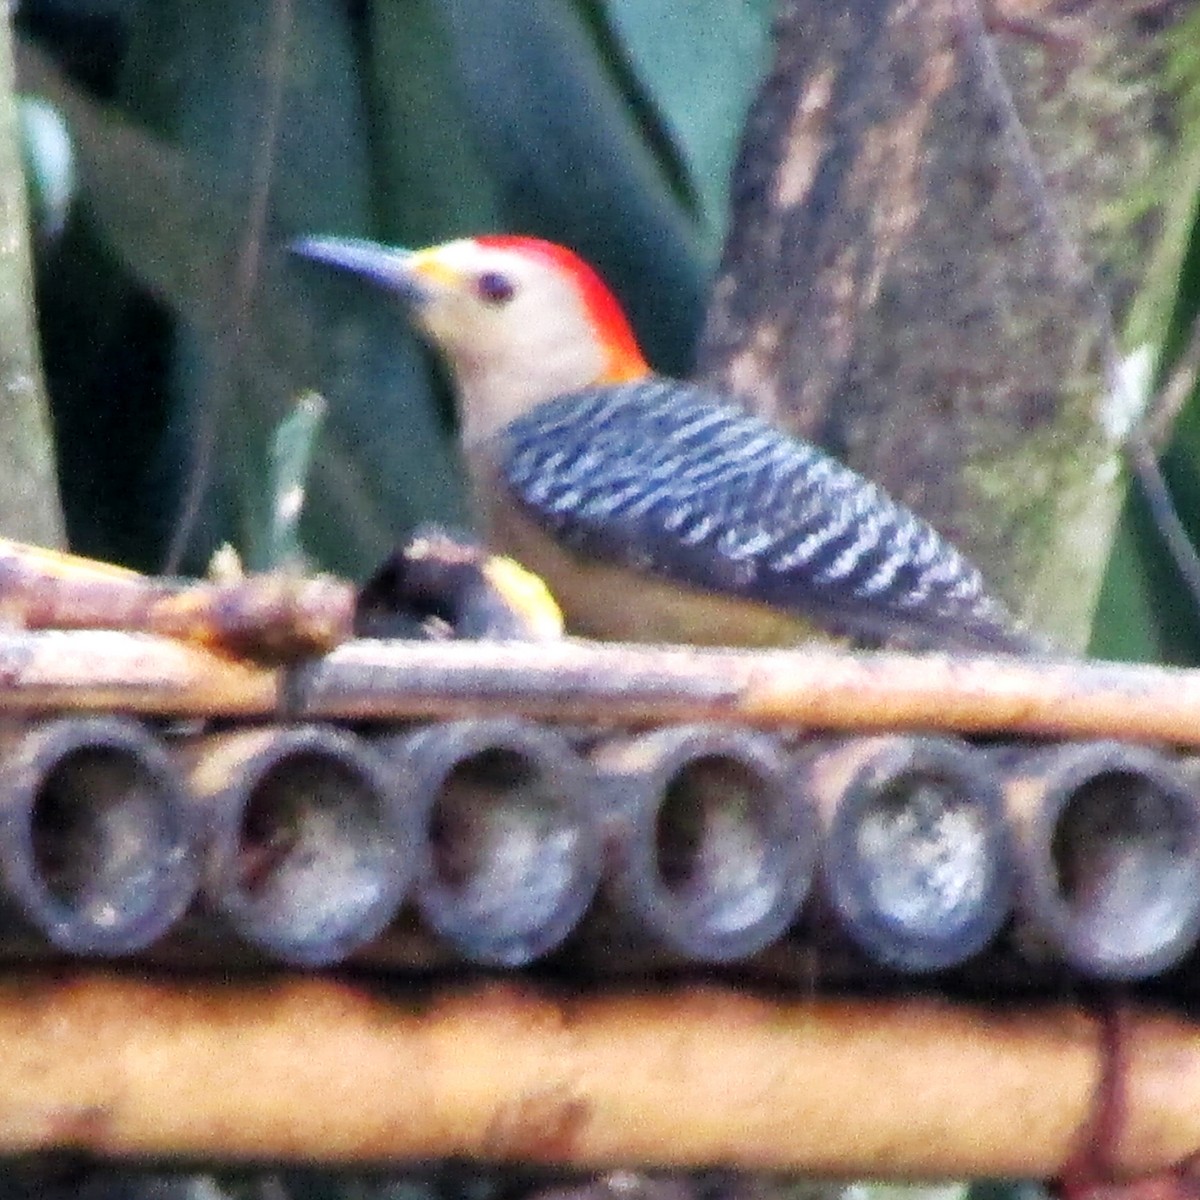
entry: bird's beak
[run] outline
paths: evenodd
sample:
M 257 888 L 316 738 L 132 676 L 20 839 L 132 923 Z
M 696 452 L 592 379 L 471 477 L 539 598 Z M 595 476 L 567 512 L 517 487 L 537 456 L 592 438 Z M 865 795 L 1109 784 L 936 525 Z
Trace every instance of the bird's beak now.
M 288 248 L 294 254 L 347 271 L 370 281 L 401 297 L 415 308 L 432 299 L 431 288 L 416 267 L 417 254 L 409 250 L 387 246 L 361 239 L 308 237 L 293 240 Z

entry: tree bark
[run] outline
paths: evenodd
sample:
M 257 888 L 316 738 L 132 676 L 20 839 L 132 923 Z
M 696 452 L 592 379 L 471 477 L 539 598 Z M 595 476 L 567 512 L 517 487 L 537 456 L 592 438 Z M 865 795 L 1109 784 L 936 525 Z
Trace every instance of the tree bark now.
M 48 410 L 42 383 L 40 359 L 33 317 L 33 288 L 28 240 L 25 181 L 17 137 L 17 111 L 8 16 L 0 20 L 0 460 L 3 464 L 4 483 L 0 490 L 0 534 L 46 545 L 61 545 L 64 538 Z
M 777 18 L 775 63 L 751 112 L 733 182 L 731 231 L 700 356 L 700 371 L 734 391 L 763 416 L 825 446 L 919 511 L 972 555 L 997 589 L 1034 625 L 1068 648 L 1084 647 L 1120 500 L 1118 435 L 1096 399 L 1116 361 L 1111 326 L 1093 280 L 1063 230 L 1029 148 L 974 0 L 841 0 L 835 3 L 785 0 Z

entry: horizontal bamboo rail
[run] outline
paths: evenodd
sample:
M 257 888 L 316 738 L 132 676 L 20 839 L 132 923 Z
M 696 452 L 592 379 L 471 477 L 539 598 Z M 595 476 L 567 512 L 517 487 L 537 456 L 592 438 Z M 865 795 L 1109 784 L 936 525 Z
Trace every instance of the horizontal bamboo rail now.
M 166 637 L 104 630 L 80 631 L 0 632 L 0 712 L 10 716 L 49 711 L 120 712 L 169 717 L 263 717 L 279 709 L 280 672 Z
M 403 643 L 359 641 L 296 668 L 290 679 L 290 700 L 306 717 L 332 719 L 396 719 L 415 716 L 520 715 L 541 720 L 638 725 L 683 720 L 715 720 L 758 727 L 867 731 L 909 729 L 1015 733 L 1051 737 L 1114 737 L 1200 747 L 1200 671 L 1070 660 L 854 652 L 818 647 L 778 651 L 743 651 L 571 641 L 552 643 Z
M 303 577 L 285 572 L 242 576 L 222 582 L 146 576 L 103 562 L 0 538 L 0 615 L 9 625 L 28 630 L 115 630 L 158 634 L 236 655 L 241 654 L 268 661 L 284 661 L 328 650 L 353 636 L 357 599 L 355 586 L 328 576 Z
M 724 1165 L 880 1178 L 1054 1177 L 1089 1144 L 1109 1044 L 1099 1019 L 1064 1005 L 1009 1014 L 926 1002 L 771 1001 L 714 989 L 665 991 L 652 995 L 558 996 L 493 985 L 392 1000 L 331 981 L 288 979 L 239 987 L 79 974 L 10 977 L 0 982 L 0 1153 L 79 1151 L 105 1159 L 165 1159 L 379 1164 L 460 1156 L 495 1162 L 536 1162 L 575 1167 Z M 1161 1172 L 1187 1160 L 1200 1146 L 1200 1026 L 1132 1009 L 1124 1015 L 1120 1093 L 1102 1155 L 1115 1176 Z
M 592 722 L 607 726 L 640 726 L 684 720 L 712 720 L 757 727 L 861 731 L 933 729 L 1069 738 L 1121 738 L 1200 748 L 1200 671 L 1082 661 L 850 652 L 817 646 L 789 651 L 738 651 L 580 642 L 354 642 L 296 667 L 270 669 L 154 635 L 93 631 L 0 632 L 0 711 L 97 710 L 185 716 L 400 720 L 420 717 L 521 716 L 552 722 Z

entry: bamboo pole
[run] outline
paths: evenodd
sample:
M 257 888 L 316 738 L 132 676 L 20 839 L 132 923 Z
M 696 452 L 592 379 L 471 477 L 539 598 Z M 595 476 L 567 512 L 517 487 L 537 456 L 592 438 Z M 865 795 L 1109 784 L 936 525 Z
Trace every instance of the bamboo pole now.
M 503 714 L 550 721 L 591 722 L 615 727 L 707 719 L 770 729 L 934 730 L 1155 741 L 1200 747 L 1200 671 L 1085 661 L 931 654 L 859 653 L 815 646 L 794 650 L 744 651 L 569 641 L 536 644 L 511 642 L 429 643 L 359 641 L 297 668 L 289 679 L 289 700 L 308 719 L 392 719 Z
M 360 640 L 291 668 L 268 669 L 154 635 L 88 631 L 0 632 L 0 713 L 103 709 L 169 716 L 229 715 L 314 720 L 401 720 L 479 716 L 520 716 L 552 723 L 587 723 L 616 728 L 704 720 L 768 729 L 869 731 L 930 730 L 1069 738 L 1116 738 L 1200 748 L 1200 670 L 1082 661 L 932 654 L 854 653 L 827 647 L 758 651 L 585 642 L 405 641 Z
M 242 939 L 278 961 L 314 967 L 339 961 L 390 925 L 412 884 L 425 835 L 424 810 L 411 802 L 382 758 L 353 734 L 326 726 L 259 726 L 198 737 L 172 739 L 172 749 L 195 804 L 201 833 L 197 850 L 204 863 L 201 886 L 208 908 Z
M 367 1164 L 457 1156 L 580 1167 L 724 1165 L 873 1177 L 1056 1176 L 1088 1140 L 1106 1050 L 1098 1019 L 1064 1005 L 1008 1015 L 929 1002 L 770 1001 L 713 989 L 567 998 L 493 985 L 392 1000 L 328 980 L 290 978 L 240 987 L 131 979 L 82 971 L 72 977 L 24 975 L 0 982 L 0 1153 L 78 1150 L 106 1159 L 173 1158 Z M 1119 1121 L 1104 1152 L 1118 1176 L 1167 1170 L 1200 1146 L 1200 1028 L 1174 1018 L 1130 1010 L 1123 1019 L 1126 1074 Z
M 159 716 L 262 716 L 272 714 L 278 707 L 280 673 L 164 637 L 104 630 L 35 632 L 0 631 L 0 713 L 19 714 L 66 710 L 96 712 L 116 711 Z

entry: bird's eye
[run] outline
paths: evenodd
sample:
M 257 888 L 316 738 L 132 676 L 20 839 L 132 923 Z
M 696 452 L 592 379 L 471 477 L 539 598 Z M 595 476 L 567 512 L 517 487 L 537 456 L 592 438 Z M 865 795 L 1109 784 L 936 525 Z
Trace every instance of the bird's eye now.
M 498 272 L 490 271 L 479 276 L 476 285 L 479 296 L 487 303 L 498 305 L 508 302 L 514 294 L 514 285 L 508 277 Z

